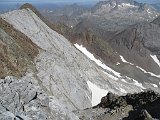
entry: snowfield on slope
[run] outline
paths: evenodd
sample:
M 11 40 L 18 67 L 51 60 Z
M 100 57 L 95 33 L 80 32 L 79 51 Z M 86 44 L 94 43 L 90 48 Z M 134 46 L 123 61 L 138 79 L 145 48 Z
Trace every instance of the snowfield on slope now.
M 126 61 L 122 55 L 120 55 L 120 57 L 122 61 L 122 62 L 127 63 L 131 65 L 135 65 L 134 64 L 127 61 Z
M 160 62 L 157 57 L 156 55 L 150 55 L 151 57 L 160 68 Z
M 100 88 L 96 85 L 89 81 L 87 81 L 87 83 L 89 87 L 92 92 L 92 106 L 95 106 L 101 102 L 101 98 L 107 95 L 108 91 Z
M 145 73 L 151 74 L 150 75 L 155 77 L 160 78 L 160 75 L 157 75 L 151 72 L 148 72 L 142 68 L 138 66 L 136 66 L 136 67 Z
M 102 68 L 111 72 L 118 77 L 122 77 L 119 75 L 121 74 L 117 72 L 107 66 L 99 60 L 94 57 L 92 53 L 89 52 L 86 48 L 81 45 L 78 45 L 77 43 L 75 44 L 74 44 L 77 49 L 78 49 L 83 53 L 89 58 L 93 61 L 99 66 Z

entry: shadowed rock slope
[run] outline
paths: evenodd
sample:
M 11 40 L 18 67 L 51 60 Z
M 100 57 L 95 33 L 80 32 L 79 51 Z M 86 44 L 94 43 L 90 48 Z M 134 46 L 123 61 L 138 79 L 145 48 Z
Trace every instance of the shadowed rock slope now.
M 159 59 L 160 45 L 160 27 L 156 25 L 151 23 L 143 22 L 144 23 L 139 23 L 129 27 L 125 30 L 119 33 L 118 33 L 110 40 L 111 46 L 119 52 L 119 54 L 123 55 L 126 59 L 132 63 L 137 65 L 141 67 L 147 71 L 151 71 L 156 74 L 159 74 L 160 72 L 159 66 L 155 64 L 151 57 L 150 56 L 151 54 L 156 55 Z
M 75 32 L 74 31 L 74 35 L 73 33 L 71 38 L 70 36 L 70 40 L 73 44 L 78 43 L 79 45 L 83 45 L 85 47 L 98 58 L 102 60 L 104 63 L 109 65 L 110 64 L 116 64 L 120 59 L 118 55 L 114 49 L 112 49 L 112 47 L 108 44 L 109 43 L 105 41 L 101 38 L 95 35 L 94 32 L 93 32 L 89 29 L 83 29 L 83 31 Z
M 94 120 L 117 120 L 121 119 L 126 120 L 155 120 L 152 118 L 160 119 L 160 114 L 159 116 L 160 108 L 159 110 L 160 100 L 160 95 L 151 90 L 147 90 L 149 91 L 142 92 L 140 93 L 128 94 L 125 96 L 119 96 L 114 94 L 110 92 L 104 97 L 101 100 L 100 104 L 92 108 L 87 109 L 83 111 L 79 111 L 75 113 L 80 116 L 80 119 L 84 120 L 88 120 L 89 117 Z

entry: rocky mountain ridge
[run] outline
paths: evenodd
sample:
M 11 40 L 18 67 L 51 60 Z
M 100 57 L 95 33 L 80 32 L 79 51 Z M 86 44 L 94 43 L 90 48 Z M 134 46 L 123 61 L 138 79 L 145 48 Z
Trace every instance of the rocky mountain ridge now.
M 88 120 L 90 116 L 90 118 L 96 120 L 105 120 L 106 118 L 110 120 L 116 120 L 120 119 L 127 120 L 157 120 L 160 118 L 159 113 L 159 107 L 158 109 L 159 103 L 159 94 L 151 90 L 149 90 L 144 92 L 132 94 L 128 94 L 125 96 L 119 96 L 109 92 L 106 96 L 102 98 L 100 104 L 99 104 L 91 109 L 86 109 L 83 111 L 76 112 L 80 117 L 80 118 L 84 120 Z M 92 114 L 96 111 L 98 112 L 96 114 Z M 87 112 L 87 116 L 86 114 Z

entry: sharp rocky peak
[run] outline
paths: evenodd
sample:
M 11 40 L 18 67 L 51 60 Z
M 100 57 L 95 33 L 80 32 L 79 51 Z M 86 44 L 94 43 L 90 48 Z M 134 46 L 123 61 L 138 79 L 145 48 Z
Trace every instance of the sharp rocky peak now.
M 110 4 L 111 5 L 115 3 L 119 5 L 120 4 L 124 3 L 128 4 L 126 3 L 134 5 L 138 5 L 141 4 L 137 2 L 132 0 L 110 0 L 108 1 L 101 1 L 97 4 L 105 5 L 103 4 Z
M 140 3 L 133 0 L 111 0 L 107 1 L 100 1 L 100 2 L 96 4 L 94 8 L 98 8 L 98 9 L 105 5 L 108 5 L 112 8 L 118 8 L 120 5 L 122 7 L 127 6 L 127 8 L 131 8 L 135 7 L 139 10 L 138 11 L 142 12 L 141 11 L 149 10 L 147 9 L 155 10 L 152 6 L 145 3 Z
M 33 5 L 29 3 L 27 3 L 23 4 L 20 8 L 21 9 L 29 9 L 33 11 L 36 15 L 42 19 L 42 16 L 39 12 Z

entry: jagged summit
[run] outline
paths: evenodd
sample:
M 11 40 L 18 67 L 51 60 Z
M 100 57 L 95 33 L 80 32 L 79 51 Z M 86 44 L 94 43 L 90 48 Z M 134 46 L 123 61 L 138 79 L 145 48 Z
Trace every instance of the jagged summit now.
M 36 9 L 33 5 L 29 3 L 27 3 L 23 4 L 20 8 L 21 9 L 27 9 L 28 8 L 32 10 L 32 11 L 36 10 Z
M 39 17 L 45 22 L 48 23 L 46 22 L 50 22 L 46 20 L 36 8 L 36 6 L 35 8 L 32 4 L 28 3 L 26 3 L 22 5 L 19 9 L 30 9 L 31 10 Z
M 23 4 L 20 8 L 21 9 L 30 9 L 31 10 L 40 18 L 46 23 L 50 22 L 46 20 L 40 13 L 33 5 L 29 3 L 27 3 Z

